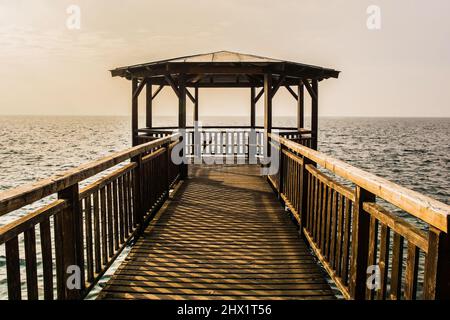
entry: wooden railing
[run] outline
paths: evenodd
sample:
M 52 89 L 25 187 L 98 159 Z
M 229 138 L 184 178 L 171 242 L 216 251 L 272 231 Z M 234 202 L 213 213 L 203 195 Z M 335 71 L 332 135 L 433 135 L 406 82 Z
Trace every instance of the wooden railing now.
M 8 297 L 13 300 L 28 299 L 79 299 L 84 297 L 109 267 L 125 246 L 140 234 L 142 228 L 168 197 L 171 186 L 176 183 L 180 176 L 180 165 L 173 165 L 170 156 L 171 150 L 179 141 L 179 135 L 175 134 L 119 152 L 42 181 L 0 193 L 0 216 L 4 215 L 57 193 L 58 199 L 1 227 L 0 228 L 0 247 L 4 244 Z M 89 178 L 103 173 L 104 175 L 80 190 L 79 183 Z
M 271 135 L 273 148 L 277 148 L 280 155 L 280 169 L 277 174 L 267 178 L 297 221 L 304 236 L 318 258 L 346 299 L 450 299 L 450 256 L 449 235 L 450 207 L 442 203 L 337 160 L 277 135 Z M 400 211 L 409 215 L 408 219 L 393 212 Z M 417 227 L 411 220 L 418 221 L 424 228 Z
M 247 126 L 203 126 L 197 130 L 193 127 L 187 127 L 185 132 L 186 142 L 186 154 L 188 157 L 201 155 L 216 156 L 226 156 L 243 157 L 248 159 L 250 154 L 260 157 L 264 156 L 264 128 L 259 126 L 254 128 Z M 300 131 L 296 128 L 290 127 L 274 127 L 273 129 L 279 135 L 306 146 L 311 147 L 311 131 L 306 129 Z M 178 131 L 178 128 L 172 127 L 162 127 L 158 128 L 145 128 L 137 130 L 141 133 L 137 138 L 138 143 L 142 143 L 170 135 L 174 132 Z M 195 145 L 196 138 L 200 143 L 199 145 Z

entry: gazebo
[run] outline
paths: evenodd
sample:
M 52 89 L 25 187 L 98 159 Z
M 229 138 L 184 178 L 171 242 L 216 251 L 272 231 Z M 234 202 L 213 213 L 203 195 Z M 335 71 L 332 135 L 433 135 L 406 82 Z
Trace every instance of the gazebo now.
M 318 114 L 318 82 L 330 78 L 338 78 L 339 71 L 312 65 L 228 51 L 220 51 L 211 53 L 194 55 L 116 68 L 111 71 L 113 77 L 120 76 L 132 81 L 132 139 L 133 145 L 139 144 L 139 132 L 150 131 L 153 127 L 152 116 L 152 102 L 165 86 L 170 86 L 179 99 L 178 129 L 186 129 L 186 99 L 190 99 L 194 105 L 194 122 L 199 120 L 199 88 L 250 88 L 250 124 L 249 129 L 255 129 L 256 104 L 260 98 L 264 96 L 264 142 L 268 142 L 267 136 L 272 130 L 272 99 L 281 87 L 285 87 L 297 101 L 297 129 L 300 133 L 304 128 L 304 88 L 310 94 L 312 103 L 311 126 L 311 138 L 310 147 L 317 150 Z M 138 98 L 145 86 L 146 90 L 146 128 L 138 129 Z

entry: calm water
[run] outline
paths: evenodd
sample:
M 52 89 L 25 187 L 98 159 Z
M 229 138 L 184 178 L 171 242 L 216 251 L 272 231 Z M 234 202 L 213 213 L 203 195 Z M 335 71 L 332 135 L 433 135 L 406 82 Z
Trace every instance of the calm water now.
M 450 118 L 443 119 L 351 118 L 320 118 L 319 149 L 337 158 L 446 203 L 449 203 L 450 179 Z M 107 154 L 130 146 L 130 121 L 128 117 L 0 117 L 0 192 L 4 190 L 47 177 L 57 172 L 75 167 L 87 161 L 96 159 Z M 247 125 L 247 118 L 222 118 L 203 118 L 203 125 Z M 0 245 L 0 299 L 6 297 L 6 289 L 3 281 L 5 258 Z M 273 125 L 295 126 L 295 118 L 276 118 Z M 0 225 L 17 218 L 23 211 L 14 213 L 0 218 Z M 159 118 L 156 125 L 174 125 L 174 119 Z
M 320 118 L 319 149 L 333 156 L 439 200 L 448 203 L 450 182 L 450 118 L 443 119 L 343 118 Z M 130 145 L 130 125 L 128 117 L 0 117 L 0 191 L 8 189 L 46 177 L 59 171 L 68 169 L 126 147 Z M 203 120 L 204 125 L 246 124 L 246 118 L 222 118 L 208 118 Z M 295 119 L 287 118 L 279 118 L 274 121 L 274 125 L 295 125 Z M 158 124 L 173 124 L 173 119 L 159 118 Z

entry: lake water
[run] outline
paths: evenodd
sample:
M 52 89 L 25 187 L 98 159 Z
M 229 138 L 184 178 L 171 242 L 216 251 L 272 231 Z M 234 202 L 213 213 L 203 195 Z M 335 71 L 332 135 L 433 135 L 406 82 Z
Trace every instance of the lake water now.
M 450 189 L 450 118 L 436 119 L 376 118 L 319 118 L 319 150 L 354 165 L 448 204 Z M 41 179 L 130 146 L 130 117 L 50 117 L 12 116 L 0 118 L 0 192 L 12 188 Z M 247 118 L 202 118 L 203 125 L 247 125 Z M 273 125 L 295 126 L 295 118 L 276 118 Z M 17 218 L 22 212 L 16 212 L 0 218 L 0 225 Z M 174 118 L 156 118 L 156 125 L 174 125 Z M 4 268 L 0 268 L 0 299 L 6 295 L 1 275 Z M 4 267 L 5 259 L 0 246 L 0 267 Z

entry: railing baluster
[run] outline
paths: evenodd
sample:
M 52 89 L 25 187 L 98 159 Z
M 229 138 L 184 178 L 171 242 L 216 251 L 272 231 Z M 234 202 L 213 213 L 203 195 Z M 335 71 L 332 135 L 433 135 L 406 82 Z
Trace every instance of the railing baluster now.
M 26 268 L 27 290 L 27 294 L 28 300 L 38 300 L 39 297 L 38 292 L 37 267 L 36 254 L 36 239 L 34 225 L 33 227 L 24 232 L 25 250 Z
M 19 246 L 18 239 L 19 238 L 15 237 L 5 243 L 6 265 L 7 272 L 8 294 L 8 298 L 11 300 L 21 300 L 21 280 L 20 273 L 19 250 Z
M 392 259 L 391 281 L 390 286 L 390 300 L 396 300 L 401 299 L 401 287 L 403 264 L 403 249 L 404 241 L 403 237 L 395 233 L 394 234 L 393 240 Z
M 43 221 L 40 224 L 41 251 L 42 257 L 43 280 L 44 288 L 44 300 L 54 300 L 53 275 L 52 247 L 51 235 L 50 222 L 48 218 Z
M 336 257 L 336 248 L 337 226 L 337 200 L 338 192 L 332 190 L 332 204 L 330 205 L 331 209 L 331 225 L 330 254 L 329 258 L 331 266 L 336 270 L 335 255 Z
M 344 237 L 342 251 L 342 259 L 341 266 L 342 278 L 344 282 L 349 284 L 349 274 L 350 252 L 351 226 L 352 216 L 351 203 L 349 199 L 344 197 L 340 200 L 345 201 L 345 207 L 341 207 L 342 210 L 345 210 L 344 216 L 343 237 Z
M 367 265 L 370 266 L 376 265 L 377 244 L 378 234 L 378 220 L 373 216 L 371 216 L 370 219 L 369 244 L 368 259 Z M 368 287 L 367 286 L 366 293 L 366 299 L 369 300 L 373 300 L 374 296 L 374 290 L 373 290 Z
M 115 250 L 119 250 L 119 243 L 120 245 L 119 238 L 120 231 L 119 226 L 119 214 L 118 193 L 118 181 L 116 178 L 113 182 L 113 206 L 114 226 L 113 230 L 114 234 L 114 239 L 115 247 L 114 245 Z
M 112 184 L 108 183 L 106 187 L 107 197 L 107 222 L 108 242 L 109 258 L 111 258 L 114 254 L 113 232 L 113 211 L 112 190 Z
M 93 194 L 94 219 L 94 243 L 95 265 L 95 272 L 98 273 L 100 272 L 102 267 L 101 259 L 101 255 L 100 232 L 100 210 L 99 197 L 98 195 L 99 193 L 97 189 Z
M 418 271 L 419 255 L 419 248 L 410 242 L 408 242 L 407 259 L 405 275 L 405 300 L 416 300 L 417 286 Z
M 380 278 L 381 282 L 380 284 L 380 288 L 377 292 L 377 300 L 386 300 L 386 292 L 388 279 L 389 259 L 389 255 L 390 233 L 390 228 L 383 224 L 382 223 L 380 234 L 380 257 L 379 261 L 380 273 Z
M 332 235 L 331 233 L 332 227 L 331 225 L 333 221 L 332 220 L 332 206 L 333 190 L 330 188 L 328 188 L 327 197 L 326 223 L 325 234 L 324 257 L 325 255 L 329 260 L 330 258 L 330 251 L 331 239 Z
M 107 210 L 106 205 L 106 189 L 107 188 L 103 187 L 100 190 L 100 218 L 101 240 L 101 247 L 102 265 L 106 265 L 108 260 L 107 247 L 107 225 L 106 214 Z
M 342 277 L 342 263 L 341 259 L 342 255 L 342 251 L 344 235 L 344 208 L 343 204 L 344 198 L 341 194 L 337 193 L 336 194 L 335 200 L 337 204 L 337 240 L 336 244 L 335 263 L 335 269 L 338 275 L 338 276 Z
M 87 270 L 87 279 L 90 283 L 94 278 L 93 254 L 92 227 L 92 209 L 91 194 L 85 200 L 85 216 L 86 248 Z

